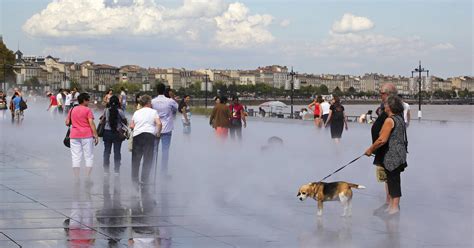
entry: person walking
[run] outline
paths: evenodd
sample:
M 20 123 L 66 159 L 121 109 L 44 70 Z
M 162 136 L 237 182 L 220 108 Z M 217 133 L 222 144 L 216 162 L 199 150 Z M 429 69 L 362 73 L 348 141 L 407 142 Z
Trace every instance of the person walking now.
M 191 132 L 191 113 L 189 103 L 191 99 L 192 98 L 188 95 L 185 95 L 181 100 L 178 107 L 178 111 L 182 114 L 183 132 L 185 135 L 189 135 Z
M 0 114 L 3 120 L 5 118 L 5 114 L 8 108 L 7 106 L 8 106 L 6 95 L 3 91 L 0 91 L 0 108 L 1 114 Z
M 239 99 L 235 94 L 233 97 L 232 95 L 232 104 L 229 105 L 229 109 L 231 113 L 230 124 L 230 133 L 231 139 L 235 139 L 236 135 L 238 139 L 240 142 L 242 139 L 242 125 L 245 129 L 247 125 L 246 121 L 244 108 L 242 104 L 240 104 Z
M 70 91 L 71 90 L 66 90 L 64 91 L 65 97 L 64 105 L 65 113 L 67 114 L 71 108 L 72 104 L 72 95 Z
M 157 161 L 159 144 L 161 143 L 162 149 L 161 165 L 161 169 L 162 175 L 169 178 L 168 172 L 169 152 L 170 146 L 171 144 L 172 132 L 174 128 L 174 116 L 177 112 L 178 108 L 178 103 L 172 98 L 167 98 L 164 94 L 166 88 L 164 84 L 160 83 L 157 86 L 157 90 L 158 96 L 152 100 L 152 106 L 154 110 L 156 110 L 160 118 L 163 127 L 161 132 L 160 139 L 156 139 L 155 144 L 155 162 Z
M 397 90 L 394 84 L 390 83 L 384 83 L 380 89 L 381 101 L 382 101 L 380 107 L 377 108 L 377 118 L 372 125 L 371 130 L 372 144 L 379 138 L 382 127 L 385 121 L 388 116 L 386 112 L 384 106 L 389 96 L 397 95 Z M 386 194 L 386 198 L 385 203 L 373 211 L 375 215 L 379 214 L 385 210 L 389 206 L 390 202 L 390 196 L 388 191 L 387 178 L 383 165 L 383 160 L 388 148 L 388 144 L 384 144 L 374 151 L 373 154 L 375 155 L 373 163 L 376 167 L 376 178 L 378 182 L 383 182 Z
M 321 104 L 323 101 L 322 96 L 320 95 L 318 95 L 311 104 L 308 105 L 308 109 L 310 109 L 314 114 L 314 122 L 316 127 L 320 128 L 321 126 L 321 122 L 322 114 L 321 116 L 322 109 Z
M 411 116 L 410 105 L 404 101 L 402 95 L 399 94 L 398 96 L 402 101 L 402 102 L 404 109 L 403 113 L 404 121 L 406 125 L 406 127 L 408 127 L 410 123 Z
M 91 182 L 90 177 L 92 171 L 94 158 L 93 151 L 94 145 L 97 145 L 99 141 L 94 120 L 94 115 L 88 105 L 90 101 L 90 96 L 86 93 L 81 93 L 77 98 L 79 105 L 74 107 L 70 110 L 66 119 L 66 125 L 71 126 L 70 133 L 70 147 L 72 162 L 73 172 L 76 180 L 79 180 L 80 176 L 80 169 L 82 157 L 84 157 L 86 169 L 87 182 Z
M 218 101 L 216 98 L 216 103 L 215 107 L 214 107 L 210 117 L 210 125 L 216 130 L 216 134 L 219 139 L 224 140 L 227 138 L 229 130 L 230 124 L 230 119 L 232 116 L 228 106 L 226 104 L 228 99 L 224 96 L 218 98 Z
M 120 106 L 119 98 L 116 96 L 112 96 L 109 101 L 108 107 L 104 111 L 103 117 L 105 122 L 103 137 L 104 145 L 103 162 L 103 166 L 105 175 L 109 174 L 110 161 L 110 157 L 113 146 L 114 154 L 114 171 L 116 176 L 118 176 L 120 171 L 121 161 L 121 145 L 124 140 L 119 131 L 128 124 L 124 113 Z
M 113 91 L 114 90 L 110 89 L 109 90 L 105 96 L 103 98 L 103 104 L 105 107 L 109 107 L 108 106 L 110 99 L 113 95 Z
M 127 102 L 127 93 L 125 88 L 123 87 L 121 87 L 121 90 L 119 98 L 120 104 L 123 112 L 126 112 Z
M 331 106 L 328 101 L 322 98 L 322 102 L 320 104 L 320 112 L 322 120 L 322 125 L 323 125 L 327 122 L 328 116 L 329 118 L 330 106 Z
M 149 177 L 152 167 L 155 148 L 155 140 L 160 137 L 162 129 L 162 123 L 156 110 L 152 109 L 151 101 L 151 97 L 147 95 L 140 96 L 139 102 L 142 107 L 134 113 L 129 127 L 133 130 L 132 166 L 132 181 L 137 187 L 140 182 L 145 184 L 149 184 Z M 140 165 L 143 157 L 143 162 L 141 170 L 141 178 L 139 175 Z
M 22 100 L 20 93 L 17 91 L 15 91 L 10 102 L 10 108 L 12 115 L 12 123 L 15 119 L 19 122 L 20 122 L 22 115 L 21 106 L 20 108 L 21 98 Z
M 344 112 L 344 106 L 340 103 L 340 99 L 338 96 L 334 96 L 334 103 L 335 104 L 331 105 L 329 114 L 328 119 L 324 126 L 327 126 L 330 122 L 331 137 L 338 143 L 341 137 L 342 137 L 342 133 L 345 126 L 346 131 L 347 129 L 348 131 L 347 119 Z
M 57 94 L 56 96 L 57 104 L 58 102 L 57 112 L 61 114 L 63 113 L 64 109 L 64 104 L 62 92 L 64 90 L 60 89 Z
M 393 216 L 399 213 L 400 209 L 399 208 L 400 199 L 402 195 L 401 190 L 401 181 L 400 174 L 407 166 L 407 148 L 408 144 L 406 130 L 406 126 L 402 115 L 404 110 L 402 99 L 397 96 L 393 95 L 388 97 L 384 107 L 384 110 L 387 116 L 381 129 L 379 137 L 375 140 L 371 146 L 365 151 L 365 155 L 370 156 L 377 150 L 387 144 L 388 146 L 384 156 L 382 164 L 386 175 L 387 180 L 386 182 L 388 191 L 389 201 L 384 212 L 387 216 Z
M 49 99 L 49 105 L 47 109 L 53 117 L 57 114 L 58 108 L 58 102 L 56 97 L 57 96 L 48 91 L 47 95 Z
M 80 104 L 78 100 L 78 95 L 79 97 L 80 93 L 76 87 L 74 87 L 71 92 L 71 107 L 76 106 Z

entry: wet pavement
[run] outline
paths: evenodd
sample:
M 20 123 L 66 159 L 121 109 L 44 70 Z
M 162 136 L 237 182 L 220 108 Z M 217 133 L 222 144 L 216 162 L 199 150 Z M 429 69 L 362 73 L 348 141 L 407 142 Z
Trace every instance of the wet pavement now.
M 365 185 L 368 189 L 354 190 L 353 217 L 340 217 L 343 207 L 337 202 L 326 202 L 322 218 L 316 217 L 316 202 L 312 200 L 301 202 L 295 196 L 300 185 L 320 179 L 342 165 L 363 153 L 370 141 L 370 126 L 352 123 L 338 145 L 330 139 L 328 130 L 316 130 L 310 122 L 270 121 L 250 120 L 242 143 L 229 142 L 217 143 L 206 118 L 192 116 L 192 136 L 183 136 L 180 118 L 177 118 L 171 148 L 169 177 L 157 176 L 156 185 L 136 190 L 131 184 L 130 173 L 131 155 L 125 142 L 122 148 L 122 167 L 119 175 L 104 176 L 102 165 L 103 143 L 95 148 L 95 166 L 90 184 L 83 177 L 79 183 L 73 181 L 69 150 L 61 144 L 66 130 L 62 118 L 52 119 L 46 111 L 46 104 L 30 104 L 23 122 L 12 124 L 8 118 L 0 119 L 0 247 L 274 247 L 473 247 L 473 135 L 473 123 L 455 123 L 414 122 L 409 129 L 409 151 L 408 168 L 402 175 L 401 215 L 396 218 L 380 218 L 371 214 L 384 200 L 383 185 L 375 181 L 375 172 L 370 159 L 363 157 L 327 181 L 343 180 Z M 277 150 L 262 153 L 260 149 L 268 137 L 275 135 L 283 138 L 285 145 Z

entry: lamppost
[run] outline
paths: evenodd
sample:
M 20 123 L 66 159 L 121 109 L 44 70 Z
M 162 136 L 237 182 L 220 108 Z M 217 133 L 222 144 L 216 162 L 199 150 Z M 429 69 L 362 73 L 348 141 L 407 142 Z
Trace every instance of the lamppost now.
M 412 70 L 412 77 L 413 79 L 413 74 L 417 72 L 419 73 L 418 79 L 419 87 L 418 95 L 419 101 L 418 119 L 421 120 L 422 116 L 421 105 L 422 102 L 421 91 L 422 73 L 425 72 L 427 73 L 427 80 L 429 76 L 429 70 L 425 70 L 425 69 L 421 67 L 421 61 L 419 61 L 419 65 L 417 69 L 416 67 L 413 72 Z
M 284 87 L 288 89 L 286 90 L 291 90 L 290 100 L 291 106 L 291 112 L 290 117 L 291 119 L 294 118 L 293 103 L 294 93 L 295 85 L 294 76 L 297 74 L 293 71 L 293 67 L 292 66 L 291 71 L 289 74 L 291 76 L 290 87 Z
M 201 85 L 201 91 L 205 91 L 205 107 L 207 110 L 208 104 L 208 91 L 212 91 L 212 85 L 209 85 L 208 75 L 206 72 L 205 77 L 205 83 L 204 81 Z

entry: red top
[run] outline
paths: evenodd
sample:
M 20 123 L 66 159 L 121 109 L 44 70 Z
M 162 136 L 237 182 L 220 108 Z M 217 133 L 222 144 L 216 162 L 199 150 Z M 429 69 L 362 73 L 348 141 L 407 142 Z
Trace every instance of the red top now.
M 52 95 L 50 97 L 50 101 L 52 106 L 57 106 L 58 104 L 58 100 L 57 102 L 56 96 Z
M 241 119 L 241 111 L 244 111 L 244 109 L 243 105 L 239 104 L 232 104 L 229 106 L 230 112 L 231 110 L 232 115 L 231 119 Z
M 320 116 L 318 115 L 322 114 L 320 113 L 320 109 L 319 106 L 320 108 L 320 103 L 316 103 L 314 106 L 314 115 Z
M 69 119 L 72 112 L 72 119 L 71 117 L 72 125 L 70 133 L 70 138 L 89 138 L 93 137 L 93 132 L 91 128 L 88 120 L 90 119 L 94 119 L 94 117 L 92 111 L 87 107 L 79 105 L 70 110 L 67 117 Z

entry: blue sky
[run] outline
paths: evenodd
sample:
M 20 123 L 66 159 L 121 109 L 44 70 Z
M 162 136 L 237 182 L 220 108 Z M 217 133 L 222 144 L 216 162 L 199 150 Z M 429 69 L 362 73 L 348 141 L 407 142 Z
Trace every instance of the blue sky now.
M 413 1 L 401 0 L 395 1 L 381 0 L 377 1 L 337 0 L 326 1 L 294 0 L 227 1 L 221 0 L 177 0 L 57 0 L 53 5 L 51 0 L 1 0 L 1 33 L 8 47 L 16 51 L 18 41 L 22 51 L 29 55 L 53 55 L 66 60 L 80 62 L 86 60 L 114 65 L 137 64 L 146 67 L 184 67 L 189 69 L 210 68 L 252 69 L 258 66 L 276 64 L 292 66 L 300 72 L 319 73 L 362 74 L 366 72 L 374 72 L 408 76 L 419 60 L 436 76 L 473 75 L 472 56 L 473 12 L 472 1 Z

